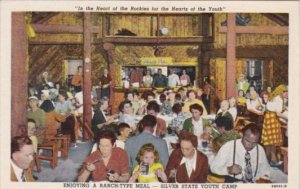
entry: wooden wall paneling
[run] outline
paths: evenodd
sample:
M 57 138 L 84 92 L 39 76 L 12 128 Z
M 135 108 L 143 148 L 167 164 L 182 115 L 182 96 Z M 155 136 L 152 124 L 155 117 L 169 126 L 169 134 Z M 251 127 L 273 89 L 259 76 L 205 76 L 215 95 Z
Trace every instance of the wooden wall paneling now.
M 51 64 L 51 61 L 55 58 L 57 53 L 59 49 L 55 46 L 53 46 L 49 48 L 45 51 L 45 56 L 41 56 L 36 62 L 32 62 L 31 64 L 32 66 L 30 68 L 31 71 L 29 72 L 30 74 L 28 80 L 29 78 L 29 82 L 32 82 L 33 79 L 37 79 L 33 77 L 35 77 L 41 75 L 42 72 L 47 71 L 47 67 Z
M 176 19 L 172 19 L 171 31 L 172 29 L 174 32 L 174 36 L 178 36 L 178 28 L 177 30 L 178 26 L 178 20 Z
M 150 18 L 150 24 L 149 22 L 150 28 L 150 36 L 154 36 L 155 33 L 154 28 L 154 16 L 151 15 Z
M 157 16 L 157 20 L 156 24 L 157 22 L 156 27 L 156 32 L 155 32 L 157 37 L 158 35 L 159 37 L 159 30 L 161 26 L 161 25 L 165 24 L 160 22 L 162 22 L 162 19 L 159 13 Z
M 148 25 L 146 32 L 146 36 L 151 36 L 151 23 L 150 25 L 151 21 L 150 16 L 145 16 L 145 18 L 144 22 L 147 27 Z
M 189 31 L 188 24 L 188 16 L 185 15 L 184 18 L 184 31 L 183 36 L 187 36 L 188 34 L 188 29 Z
M 137 32 L 135 32 L 139 35 L 137 36 L 144 36 L 145 34 L 145 23 L 143 21 L 143 16 L 137 16 L 139 15 L 135 16 L 135 18 L 136 22 L 134 22 L 130 21 L 133 23 L 132 26 Z M 137 24 L 134 24 L 135 23 Z
M 142 23 L 142 28 L 140 30 L 141 35 L 144 37 L 148 36 L 149 38 L 149 31 L 150 25 L 148 24 L 149 22 L 148 23 L 147 18 L 144 14 L 143 16 L 140 16 L 139 19 L 139 23 Z
M 236 81 L 238 79 L 241 74 L 245 74 L 246 76 L 246 68 L 247 64 L 246 59 L 238 59 L 236 62 L 236 75 L 235 73 L 236 77 Z
M 198 28 L 199 20 L 198 21 L 198 16 L 194 15 L 196 16 L 192 16 L 192 36 L 198 36 L 198 30 L 199 32 Z
M 188 36 L 193 36 L 193 29 L 192 24 L 193 26 L 193 21 L 192 20 L 193 16 L 187 16 L 188 18 Z
M 217 96 L 219 100 L 220 101 L 226 98 L 226 79 L 228 72 L 226 72 L 226 63 L 225 59 L 217 59 L 216 62 L 216 77 L 215 75 L 216 80 L 216 84 Z
M 160 25 L 160 30 L 163 26 L 164 27 L 170 28 L 171 26 L 170 22 L 169 22 L 172 18 L 172 16 L 161 16 L 163 17 L 161 27 Z M 169 34 L 170 33 L 166 34 L 169 35 Z M 161 33 L 160 35 L 162 35 Z
M 107 22 L 106 15 L 102 15 L 101 18 L 102 16 L 102 37 L 103 39 L 106 35 L 107 37 Z
M 270 70 L 269 75 L 269 79 L 268 77 L 269 83 L 268 84 L 273 87 L 272 89 L 274 89 L 274 63 L 273 59 L 272 59 L 269 61 L 268 68 Z
M 202 33 L 203 23 L 203 18 L 202 14 L 201 14 L 197 16 L 198 20 L 197 30 L 198 30 L 197 34 L 198 36 L 202 35 L 203 31 Z

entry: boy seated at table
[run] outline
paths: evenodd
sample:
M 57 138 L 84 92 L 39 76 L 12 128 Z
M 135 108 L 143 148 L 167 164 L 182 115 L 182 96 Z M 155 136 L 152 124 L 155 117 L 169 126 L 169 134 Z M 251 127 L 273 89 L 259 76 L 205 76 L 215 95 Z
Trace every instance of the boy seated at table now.
M 215 121 L 215 128 L 219 134 L 220 135 L 217 135 L 215 134 L 212 141 L 212 146 L 214 153 L 217 153 L 222 146 L 227 142 L 231 140 L 237 139 L 241 138 L 241 134 L 238 131 L 234 130 L 230 119 L 226 117 L 224 117 L 220 116 L 222 117 L 217 117 Z

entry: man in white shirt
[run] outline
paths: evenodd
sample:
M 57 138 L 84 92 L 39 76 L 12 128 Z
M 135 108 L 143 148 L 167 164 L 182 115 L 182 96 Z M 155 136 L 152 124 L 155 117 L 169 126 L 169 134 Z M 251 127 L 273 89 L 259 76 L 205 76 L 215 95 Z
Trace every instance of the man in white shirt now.
M 177 75 L 175 70 L 170 70 L 171 73 L 168 77 L 168 86 L 172 88 L 173 88 L 180 85 L 180 83 L 179 76 Z
M 215 174 L 227 176 L 225 178 L 225 182 L 234 182 L 238 181 L 249 182 L 255 182 L 261 178 L 266 179 L 270 179 L 270 167 L 268 162 L 266 156 L 265 152 L 262 146 L 258 144 L 259 140 L 259 129 L 255 123 L 250 123 L 244 127 L 242 131 L 243 135 L 242 139 L 233 140 L 228 142 L 223 145 L 212 162 L 210 166 L 210 170 Z
M 33 158 L 34 160 L 34 148 L 32 144 L 32 142 L 28 136 L 17 136 L 12 139 L 11 144 L 11 181 L 22 182 L 31 182 L 35 181 L 33 177 L 32 171 L 30 168 L 30 163 L 31 165 Z

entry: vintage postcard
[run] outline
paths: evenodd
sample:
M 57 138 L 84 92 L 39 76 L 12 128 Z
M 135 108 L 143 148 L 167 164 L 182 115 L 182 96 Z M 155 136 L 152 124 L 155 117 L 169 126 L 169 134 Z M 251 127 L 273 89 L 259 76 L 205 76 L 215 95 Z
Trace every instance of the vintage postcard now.
M 279 188 L 294 189 L 300 187 L 299 140 L 299 116 L 300 60 L 299 1 L 18 1 L 11 1 L 1 1 L 0 21 L 1 47 L 0 81 L 1 161 L 0 188 L 111 188 L 165 188 L 230 189 L 259 188 L 270 189 Z

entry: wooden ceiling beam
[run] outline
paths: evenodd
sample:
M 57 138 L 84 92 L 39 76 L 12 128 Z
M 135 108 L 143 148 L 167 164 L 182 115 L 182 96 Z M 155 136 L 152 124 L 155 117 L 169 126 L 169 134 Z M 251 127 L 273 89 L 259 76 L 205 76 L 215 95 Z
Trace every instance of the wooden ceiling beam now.
M 282 14 L 265 13 L 264 13 L 261 14 L 263 15 L 269 19 L 273 21 L 282 26 L 288 26 L 289 24 L 289 15 L 284 13 Z
M 82 42 L 74 42 L 58 41 L 29 41 L 29 45 L 81 45 L 84 43 Z
M 143 44 L 155 44 L 159 43 L 159 44 L 178 43 L 189 43 L 189 44 L 193 43 L 193 44 L 213 42 L 212 37 L 196 36 L 198 37 L 107 37 L 103 38 L 103 43 L 116 43 Z
M 208 43 L 212 43 L 213 41 L 212 37 L 206 37 L 201 36 L 197 37 L 141 37 L 143 38 L 137 37 L 106 37 L 99 42 L 92 42 L 92 44 L 110 43 L 121 44 L 150 44 L 148 45 L 155 44 L 185 44 L 191 44 Z M 84 42 L 58 41 L 38 41 L 30 40 L 28 45 L 82 45 L 83 43 Z
M 236 26 L 236 33 L 247 34 L 265 34 L 282 35 L 288 35 L 288 27 L 282 26 Z M 223 33 L 227 33 L 228 30 L 226 26 L 223 26 L 218 28 L 218 32 Z
M 82 26 L 70 25 L 55 25 L 37 24 L 32 24 L 32 26 L 35 32 L 38 33 L 51 33 L 55 34 L 60 33 L 80 34 L 84 33 L 83 32 L 83 28 Z M 101 32 L 101 28 L 97 26 L 91 26 L 90 30 L 92 34 L 93 33 L 99 33 Z
M 58 12 L 49 12 L 51 13 L 45 12 L 33 12 L 32 14 L 32 18 L 31 22 L 34 23 L 39 24 L 43 23 L 47 21 L 51 18 L 57 15 L 58 14 L 60 13 Z

